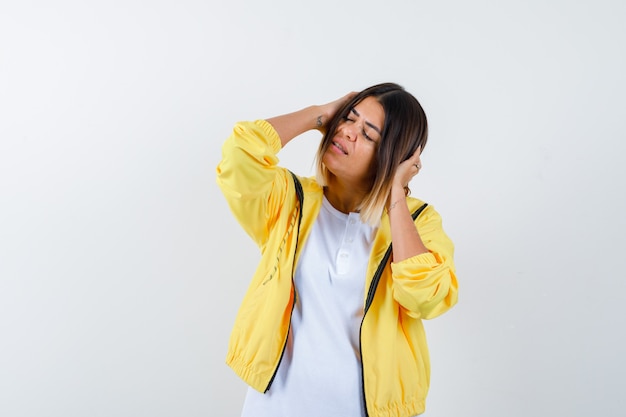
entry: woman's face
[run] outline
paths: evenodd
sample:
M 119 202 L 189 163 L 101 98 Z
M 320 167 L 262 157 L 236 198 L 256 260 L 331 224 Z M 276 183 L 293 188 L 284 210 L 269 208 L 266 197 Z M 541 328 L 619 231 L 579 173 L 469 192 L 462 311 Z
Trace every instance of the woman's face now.
M 374 175 L 373 168 L 378 144 L 381 139 L 381 134 L 384 123 L 384 110 L 382 106 L 375 98 L 370 96 L 364 99 L 350 110 L 349 114 L 339 125 L 331 142 L 322 159 L 329 172 L 343 182 L 352 183 L 355 187 L 364 188 L 369 188 Z

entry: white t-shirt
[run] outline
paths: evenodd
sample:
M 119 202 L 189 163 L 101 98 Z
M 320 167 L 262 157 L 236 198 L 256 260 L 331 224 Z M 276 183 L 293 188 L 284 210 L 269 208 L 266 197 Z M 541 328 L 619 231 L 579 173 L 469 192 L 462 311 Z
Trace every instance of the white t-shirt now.
M 359 343 L 360 324 L 363 316 L 365 275 L 374 235 L 375 229 L 361 222 L 359 213 L 346 214 L 337 210 L 324 198 L 322 206 L 308 238 L 298 263 L 294 277 L 297 295 L 286 349 L 277 373 L 269 391 L 264 395 L 249 387 L 241 417 L 353 417 L 365 416 Z

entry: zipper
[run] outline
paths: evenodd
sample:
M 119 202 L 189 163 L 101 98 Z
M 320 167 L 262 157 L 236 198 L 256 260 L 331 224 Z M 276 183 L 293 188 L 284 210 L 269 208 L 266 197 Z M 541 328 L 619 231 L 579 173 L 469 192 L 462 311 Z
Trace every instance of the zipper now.
M 368 417 L 369 415 L 367 408 L 367 399 L 365 393 L 365 375 L 363 363 L 362 342 L 362 330 L 365 317 L 373 301 L 376 290 L 384 269 L 390 258 L 392 251 L 392 244 L 390 243 L 388 248 L 378 266 L 371 283 L 368 292 L 365 303 L 363 317 L 361 321 L 359 332 L 359 351 L 361 359 L 360 364 L 361 368 L 362 390 L 365 412 L 365 416 Z M 414 222 L 418 216 L 426 207 L 428 203 L 425 203 L 411 214 Z
M 291 315 L 295 306 L 296 302 L 296 298 L 297 294 L 294 286 L 294 300 L 292 304 L 290 315 L 289 324 L 287 334 L 278 363 L 272 376 L 264 392 L 264 394 L 268 392 L 278 372 L 279 367 L 285 353 L 289 335 L 291 327 Z M 292 276 L 292 283 L 293 281 L 293 274 Z
M 362 342 L 362 330 L 365 317 L 373 301 L 374 296 L 383 271 L 390 257 L 392 250 L 392 246 L 390 244 L 377 269 L 369 288 L 365 304 L 363 318 L 362 317 L 359 333 L 359 351 L 361 359 L 360 364 L 361 368 L 362 390 L 365 412 L 365 416 L 368 417 L 369 415 L 367 408 L 367 404 L 365 392 L 365 375 L 363 363 Z
M 264 394 L 268 392 L 276 376 L 285 352 L 291 327 L 293 309 L 295 308 L 297 297 L 294 278 L 296 265 L 296 258 L 298 246 L 300 227 L 303 215 L 303 208 L 304 196 L 302 186 L 296 175 L 290 171 L 293 178 L 296 193 L 299 205 L 298 209 L 299 213 L 298 225 L 294 252 L 293 257 L 292 272 L 291 277 L 293 294 L 294 292 L 293 300 L 289 317 L 289 322 L 288 329 L 281 353 L 280 357 L 273 374 L 264 392 Z

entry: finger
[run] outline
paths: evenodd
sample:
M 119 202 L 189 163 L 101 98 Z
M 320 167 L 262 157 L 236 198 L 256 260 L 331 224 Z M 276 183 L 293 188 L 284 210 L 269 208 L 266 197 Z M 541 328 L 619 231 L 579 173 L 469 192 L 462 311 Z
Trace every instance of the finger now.
M 412 162 L 413 162 L 413 165 L 419 173 L 420 169 L 421 171 L 422 166 L 421 159 L 418 154 L 416 158 L 414 158 Z
M 417 161 L 420 159 L 421 153 L 421 146 L 417 146 L 419 147 L 406 159 L 413 162 Z
M 342 104 L 347 102 L 354 98 L 354 97 L 359 93 L 354 91 L 347 94 L 338 100 Z
M 414 156 L 414 164 L 418 171 L 420 170 L 422 166 L 421 161 L 421 144 L 416 150 L 413 156 Z

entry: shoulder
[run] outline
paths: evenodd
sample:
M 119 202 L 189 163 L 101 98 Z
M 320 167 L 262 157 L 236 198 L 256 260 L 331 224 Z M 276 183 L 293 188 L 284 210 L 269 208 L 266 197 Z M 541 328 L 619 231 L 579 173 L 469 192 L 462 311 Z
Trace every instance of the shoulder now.
M 270 149 L 272 153 L 277 153 L 281 148 L 280 138 L 272 125 L 265 120 L 256 120 L 254 121 L 242 121 L 238 122 L 234 125 L 232 133 L 226 143 L 233 142 L 240 146 L 247 146 L 262 153 L 265 148 Z
M 305 195 L 319 195 L 323 194 L 323 187 L 316 181 L 315 177 L 304 177 L 297 175 L 296 176 L 300 182 L 302 186 Z
M 430 209 L 431 205 L 427 202 L 422 200 L 414 197 L 407 197 L 406 199 L 409 210 L 413 213 L 414 212 L 426 204 L 426 206 L 424 210 Z
M 414 197 L 407 197 L 407 201 L 409 209 L 413 214 L 417 209 L 423 208 L 415 222 L 418 223 L 425 221 L 441 221 L 441 217 L 433 205 L 428 202 L 422 200 Z M 424 207 L 422 206 L 427 205 Z

